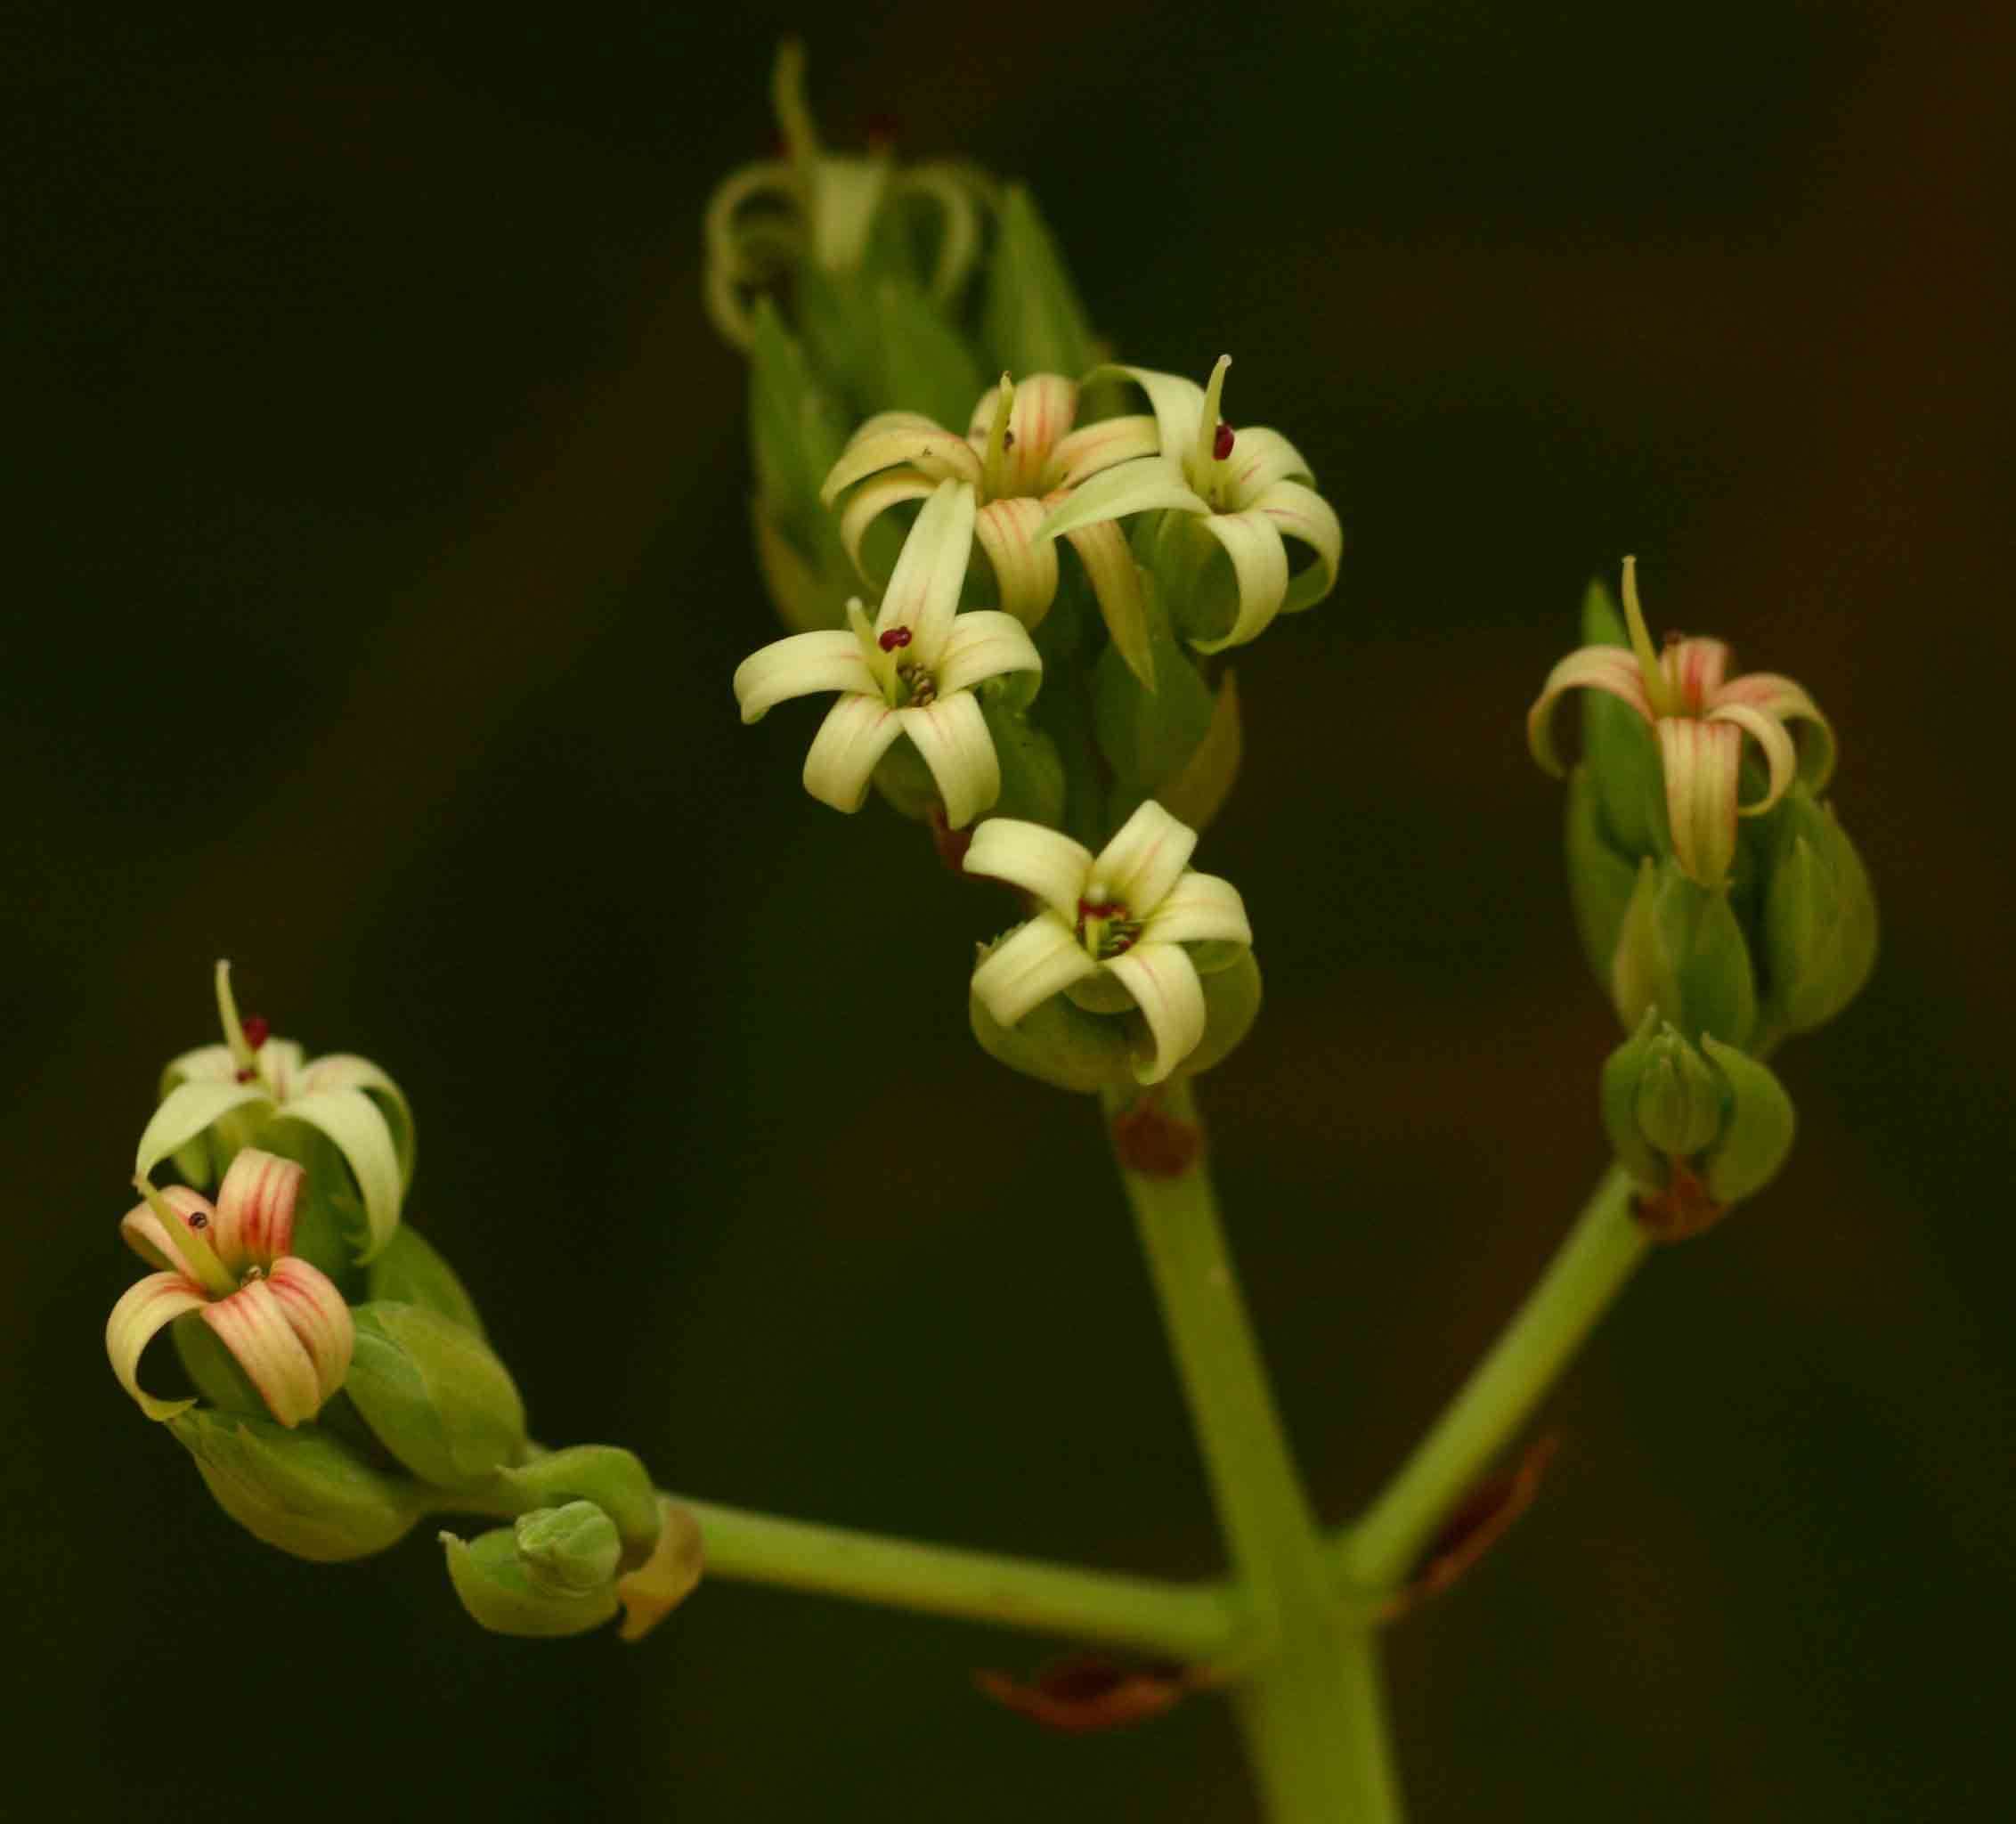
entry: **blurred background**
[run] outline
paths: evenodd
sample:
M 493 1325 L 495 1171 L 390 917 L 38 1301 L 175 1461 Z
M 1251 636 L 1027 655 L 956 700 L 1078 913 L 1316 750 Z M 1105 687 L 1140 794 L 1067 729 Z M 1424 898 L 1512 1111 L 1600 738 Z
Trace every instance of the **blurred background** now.
M 1525 758 L 1520 722 L 1592 576 L 1635 550 L 1654 625 L 1715 632 L 1811 688 L 1844 740 L 1834 799 L 1882 894 L 1886 952 L 1864 1000 L 1778 1059 L 1804 1125 L 1781 1185 L 1708 1240 L 1654 1258 L 1547 1411 L 1564 1444 L 1538 1506 L 1467 1584 L 1393 1634 L 1394 1714 L 1416 1820 L 1974 1819 L 2004 1801 L 2013 1485 L 2009 684 L 2012 61 L 1996 10 L 1722 1 L 1655 16 L 1593 4 L 1067 7 L 1036 0 L 1006 19 L 942 6 L 577 9 L 531 25 L 496 9 L 7 9 L 7 599 L 0 618 L 0 1038 L 17 1259 L 0 1287 L 10 1728 L 61 1817 L 420 1816 L 673 1818 L 1251 1819 L 1236 1738 L 1215 1701 L 1095 1739 L 1051 1737 L 975 1695 L 973 1668 L 1033 1669 L 1043 1641 L 715 1584 L 646 1643 L 500 1641 L 464 1621 L 424 1529 L 379 1561 L 312 1568 L 243 1536 L 107 1372 L 102 1317 L 139 1269 L 115 1231 L 160 1062 L 213 1036 L 208 965 L 233 957 L 243 1002 L 310 1048 L 364 1051 L 402 1079 L 421 1124 L 412 1217 L 461 1267 L 548 1439 L 628 1443 L 673 1487 L 784 1513 L 1181 1576 L 1218 1564 L 1208 1507 L 1093 1112 L 993 1066 L 964 1034 L 964 961 L 999 908 L 937 869 L 925 835 L 878 806 L 846 820 L 799 789 L 812 709 L 737 727 L 729 670 L 774 632 L 746 545 L 743 370 L 698 308 L 698 216 L 715 180 L 771 147 L 766 87 L 776 38 L 808 33 L 814 103 L 836 142 L 891 126 L 906 153 L 971 155 L 1034 186 L 1102 327 L 1138 362 L 1195 374 L 1232 350 L 1234 421 L 1278 424 L 1310 455 L 1350 534 L 1338 593 L 1241 656 L 1248 766 L 1201 859 L 1241 884 L 1261 934 L 1269 1014 L 1206 1092 L 1235 1244 L 1295 1436 L 1327 1515 L 1366 1499 L 1508 1314 L 1603 1164 L 1592 1074 L 1616 1034 L 1577 953 L 1558 873 L 1559 792 Z

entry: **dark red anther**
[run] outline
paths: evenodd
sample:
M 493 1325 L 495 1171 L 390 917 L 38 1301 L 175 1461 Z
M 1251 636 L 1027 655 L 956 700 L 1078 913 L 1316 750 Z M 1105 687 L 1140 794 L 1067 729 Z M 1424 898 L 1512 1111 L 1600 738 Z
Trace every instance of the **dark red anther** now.
M 244 1018 L 241 1023 L 246 1042 L 255 1052 L 265 1043 L 271 1030 L 269 1022 L 262 1016 L 254 1014 Z
M 1013 430 L 1010 429 L 1004 432 L 1002 447 L 1004 452 L 1013 447 L 1015 441 Z
M 1106 920 L 1123 916 L 1126 908 L 1118 901 L 1092 902 L 1081 900 L 1078 904 L 1079 919 Z
M 191 1228 L 199 1230 L 207 1226 L 209 1219 L 207 1214 L 201 1211 L 188 1213 L 187 1223 Z
M 906 626 L 896 626 L 883 632 L 878 637 L 878 644 L 881 649 L 886 653 L 906 647 L 912 643 L 913 631 Z
M 235 1071 L 235 1080 L 241 1085 L 253 1081 L 256 1076 L 256 1071 L 249 1067 Z
M 1213 455 L 1215 460 L 1222 461 L 1227 459 L 1234 447 L 1235 435 L 1231 426 L 1222 420 L 1217 425 L 1213 442 Z

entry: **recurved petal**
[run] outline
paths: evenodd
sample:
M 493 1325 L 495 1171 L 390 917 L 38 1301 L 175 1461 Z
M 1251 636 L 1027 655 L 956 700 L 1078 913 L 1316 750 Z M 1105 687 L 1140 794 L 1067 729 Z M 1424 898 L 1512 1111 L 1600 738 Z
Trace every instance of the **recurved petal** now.
M 1661 668 L 1680 706 L 1696 714 L 1709 705 L 1724 682 L 1731 651 L 1727 643 L 1718 639 L 1696 637 L 1671 639 L 1660 655 Z
M 1742 731 L 1730 721 L 1711 722 L 1689 717 L 1662 717 L 1654 724 L 1661 745 L 1670 822 L 1676 859 L 1684 871 L 1701 886 L 1717 888 L 1724 884 L 1736 847 Z
M 1237 427 L 1232 452 L 1223 464 L 1223 499 L 1237 510 L 1258 504 L 1261 496 L 1280 481 L 1313 482 L 1313 470 L 1293 444 L 1281 434 L 1265 427 Z
M 228 1046 L 218 1044 L 194 1048 L 176 1057 L 165 1068 L 164 1078 L 173 1082 L 197 1081 L 217 1083 L 236 1083 L 237 1064 Z
M 183 1256 L 165 1231 L 153 1209 L 144 1201 L 132 1208 L 120 1220 L 121 1236 L 134 1251 L 151 1266 L 181 1274 L 184 1267 Z M 194 1231 L 206 1234 L 215 1220 L 215 1211 L 211 1201 L 186 1186 L 175 1185 L 165 1188 L 159 1194 L 184 1218 L 200 1217 L 202 1220 Z
M 1723 684 L 1711 699 L 1711 709 L 1736 703 L 1753 707 L 1783 721 L 1804 721 L 1812 726 L 1813 737 L 1799 743 L 1800 770 L 1807 784 L 1816 792 L 1823 790 L 1833 772 L 1835 756 L 1834 738 L 1829 723 L 1808 692 L 1791 679 L 1779 674 L 1760 672 L 1742 675 Z
M 149 1176 L 161 1160 L 175 1153 L 224 1114 L 254 1103 L 271 1105 L 263 1089 L 254 1084 L 194 1080 L 180 1083 L 162 1102 L 145 1128 L 136 1149 L 135 1176 Z
M 398 1153 L 386 1117 L 375 1100 L 360 1089 L 333 1089 L 294 1097 L 279 1112 L 280 1119 L 307 1125 L 332 1141 L 355 1179 L 366 1217 L 366 1234 L 357 1240 L 356 1258 L 360 1265 L 374 1258 L 394 1234 L 400 1217 L 404 1186 Z
M 1223 545 L 1233 566 L 1239 594 L 1235 621 L 1225 634 L 1215 639 L 1191 639 L 1191 645 L 1208 655 L 1248 643 L 1263 632 L 1280 610 L 1288 590 L 1288 571 L 1286 550 L 1273 520 L 1264 511 L 1250 509 L 1240 512 L 1211 514 L 1199 523 Z
M 1089 883 L 1129 908 L 1134 918 L 1144 919 L 1152 915 L 1172 891 L 1187 867 L 1199 836 L 1151 798 L 1142 802 L 1101 852 L 1090 869 Z
M 1042 671 L 1042 659 L 1020 621 L 1012 615 L 992 610 L 971 610 L 956 615 L 941 653 L 935 674 L 937 693 L 941 701 L 955 693 L 964 692 L 985 680 L 1012 671 Z
M 1049 912 L 1041 912 L 1011 934 L 978 965 L 971 987 L 999 1024 L 1012 1026 L 1034 1008 L 1071 983 L 1093 974 L 1100 968 L 1067 926 Z M 984 833 L 1004 820 L 997 819 L 981 826 Z
M 1035 539 L 1034 533 L 1045 516 L 1043 503 L 1024 496 L 997 499 L 977 512 L 975 534 L 993 569 L 999 591 L 999 607 L 1029 628 L 1039 623 L 1053 603 L 1060 576 L 1054 541 Z
M 340 1291 L 328 1277 L 305 1259 L 290 1256 L 278 1260 L 265 1282 L 287 1322 L 313 1365 L 318 1388 L 318 1406 L 341 1388 L 350 1367 L 354 1345 L 354 1323 Z
M 959 481 L 941 482 L 910 529 L 873 626 L 878 641 L 893 630 L 907 627 L 913 637 L 911 656 L 915 662 L 934 668 L 954 617 L 970 558 L 977 508 L 975 488 Z
M 1001 783 L 998 760 L 979 703 L 970 691 L 959 690 L 923 707 L 912 706 L 896 711 L 900 725 L 925 761 L 943 799 L 947 824 L 953 829 L 963 828 L 998 799 Z
M 1753 803 L 1738 805 L 1738 815 L 1760 815 L 1778 802 L 1797 775 L 1798 759 L 1791 736 L 1782 722 L 1757 708 L 1738 703 L 1724 704 L 1703 719 L 1709 722 L 1729 721 L 1751 735 L 1762 749 L 1769 776 L 1765 794 Z
M 849 498 L 840 524 L 841 539 L 858 574 L 874 589 L 881 590 L 887 579 L 872 574 L 864 560 L 860 546 L 874 521 L 891 507 L 906 501 L 928 499 L 935 491 L 937 484 L 915 468 L 905 468 L 887 471 L 864 483 Z
M 978 486 L 981 476 L 981 461 L 965 440 L 921 415 L 910 412 L 886 412 L 870 419 L 858 430 L 826 477 L 821 491 L 822 502 L 829 508 L 845 488 L 879 471 L 898 466 L 911 466 L 935 483 L 950 477 Z
M 185 1312 L 206 1306 L 206 1297 L 188 1280 L 175 1272 L 152 1274 L 134 1284 L 116 1301 L 106 1325 L 106 1348 L 114 1372 L 120 1383 L 150 1418 L 165 1421 L 197 1404 L 193 1398 L 162 1400 L 143 1391 L 137 1380 L 137 1369 L 145 1346 L 160 1329 Z
M 1321 602 L 1335 586 L 1343 547 L 1343 532 L 1337 515 L 1328 501 L 1312 489 L 1292 480 L 1277 481 L 1251 505 L 1266 515 L 1284 539 L 1292 538 L 1312 549 L 1316 560 L 1293 574 L 1280 607 L 1283 613 L 1297 612 Z
M 1252 944 L 1252 932 L 1241 895 L 1233 884 L 1222 877 L 1186 870 L 1143 924 L 1143 941 L 1171 943 L 1217 940 Z
M 220 1185 L 208 1238 L 224 1267 L 236 1278 L 250 1265 L 268 1269 L 276 1257 L 290 1252 L 295 1206 L 306 1173 L 299 1164 L 256 1148 L 244 1147 L 235 1156 Z
M 879 696 L 879 689 L 854 633 L 845 629 L 799 633 L 768 645 L 744 661 L 734 674 L 733 684 L 744 724 L 754 722 L 777 703 L 803 695 L 829 691 Z
M 1161 453 L 1175 460 L 1195 442 L 1205 402 L 1205 390 L 1189 379 L 1164 372 L 1117 364 L 1096 370 L 1089 379 L 1117 373 L 1136 383 L 1148 395 L 1158 423 Z
M 1134 1072 L 1144 1084 L 1162 1081 L 1197 1046 L 1206 1030 L 1207 1014 L 1200 980 L 1189 956 L 1174 942 L 1143 942 L 1103 965 L 1126 989 L 1145 1017 L 1155 1043 L 1154 1056 L 1145 1068 L 1137 1063 Z
M 1104 521 L 1068 530 L 1066 534 L 1085 568 L 1113 645 L 1143 688 L 1152 693 L 1156 688 L 1153 654 L 1141 578 L 1125 535 L 1116 521 Z
M 1051 452 L 1040 480 L 1043 493 L 1078 486 L 1091 476 L 1123 462 L 1158 453 L 1161 447 L 1158 428 L 1152 415 L 1127 415 L 1079 427 L 1060 440 Z
M 1046 826 L 1019 819 L 998 818 L 988 819 L 975 832 L 962 865 L 966 872 L 1014 884 L 1053 909 L 1069 927 L 1075 927 L 1079 902 L 1093 864 L 1091 853 L 1072 839 Z
M 1095 476 L 1058 500 L 1036 531 L 1039 537 L 1056 537 L 1079 527 L 1156 509 L 1172 509 L 1191 514 L 1209 514 L 1210 507 L 1190 489 L 1179 464 L 1161 455 L 1121 463 Z
M 845 812 L 858 811 L 866 796 L 871 774 L 885 752 L 902 731 L 895 712 L 878 696 L 851 695 L 841 696 L 825 718 L 807 755 L 802 779 L 808 790 L 817 799 Z
M 1035 495 L 1045 491 L 1045 479 L 1054 448 L 1073 424 L 1077 403 L 1077 383 L 1055 373 L 1032 373 L 1017 383 L 1009 428 L 1014 441 L 1004 453 L 1004 484 L 1018 495 Z
M 401 1163 L 403 1182 L 410 1185 L 414 1167 L 416 1139 L 411 1108 L 402 1089 L 392 1077 L 372 1061 L 354 1054 L 330 1054 L 319 1058 L 297 1075 L 294 1094 L 305 1094 L 324 1089 L 355 1088 L 370 1095 L 386 1114 Z
M 228 1348 L 262 1397 L 275 1420 L 289 1429 L 313 1416 L 322 1401 L 315 1364 L 292 1326 L 279 1299 L 267 1280 L 256 1278 L 226 1298 L 202 1304 L 202 1317 Z
M 1542 769 L 1557 778 L 1565 772 L 1552 743 L 1551 719 L 1556 703 L 1570 688 L 1589 688 L 1603 690 L 1622 700 L 1650 723 L 1654 721 L 1638 662 L 1629 648 L 1608 646 L 1590 646 L 1575 650 L 1556 664 L 1527 715 L 1529 748 Z

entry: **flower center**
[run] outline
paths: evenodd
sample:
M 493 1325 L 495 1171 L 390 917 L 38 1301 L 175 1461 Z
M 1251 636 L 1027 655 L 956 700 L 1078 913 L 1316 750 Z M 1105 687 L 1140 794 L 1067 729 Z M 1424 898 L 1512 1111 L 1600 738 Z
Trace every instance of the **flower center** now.
M 1142 922 L 1131 916 L 1128 907 L 1112 897 L 1101 884 L 1089 884 L 1078 902 L 1076 934 L 1088 954 L 1100 962 L 1109 960 L 1126 952 L 1139 940 Z
M 907 694 L 907 706 L 928 707 L 936 701 L 937 695 L 935 680 L 930 672 L 920 664 L 906 662 L 898 664 L 896 669 L 897 680 Z

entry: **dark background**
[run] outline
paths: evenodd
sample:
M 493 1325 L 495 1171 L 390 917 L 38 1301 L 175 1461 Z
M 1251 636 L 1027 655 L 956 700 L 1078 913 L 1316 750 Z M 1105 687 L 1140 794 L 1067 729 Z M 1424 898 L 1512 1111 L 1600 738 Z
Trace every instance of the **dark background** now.
M 778 34 L 809 31 L 815 103 L 836 141 L 893 115 L 906 151 L 969 154 L 1034 185 L 1102 326 L 1134 361 L 1195 374 L 1232 350 L 1232 418 L 1282 426 L 1312 458 L 1350 533 L 1340 590 L 1241 658 L 1249 763 L 1200 860 L 1241 884 L 1261 934 L 1269 1014 L 1207 1090 L 1235 1242 L 1297 1438 L 1327 1515 L 1366 1498 L 1503 1318 L 1602 1164 L 1591 1073 L 1615 1035 L 1575 950 L 1557 873 L 1558 791 L 1524 757 L 1519 723 L 1591 576 L 1636 550 L 1654 623 L 1716 632 L 1810 686 L 1843 737 L 1836 801 L 1883 894 L 1885 956 L 1863 1001 L 1780 1059 L 1804 1128 L 1781 1185 L 1711 1239 L 1655 1259 L 1549 1408 L 1565 1445 L 1537 1510 L 1471 1581 L 1393 1637 L 1400 1751 L 1418 1820 L 1975 1819 L 2004 1804 L 2012 1551 L 2010 766 L 2011 74 L 1985 7 L 1275 4 L 1187 16 L 1125 2 L 1098 9 L 563 9 L 530 26 L 503 10 L 163 9 L 153 18 L 17 4 L 0 30 L 8 202 L 0 962 L 13 1253 L 0 1291 L 12 1798 L 51 1817 L 738 1818 L 1252 1818 L 1228 1716 L 1207 1699 L 1131 1733 L 1066 1741 L 982 1702 L 969 1671 L 1038 1664 L 1041 1641 L 717 1584 L 644 1646 L 500 1641 L 462 1619 L 424 1530 L 382 1561 L 316 1568 L 242 1536 L 106 1371 L 102 1315 L 138 1269 L 114 1230 L 159 1063 L 211 1035 L 210 959 L 236 957 L 244 1000 L 316 1050 L 365 1051 L 404 1082 L 423 1136 L 411 1214 L 469 1279 L 549 1439 L 627 1442 L 674 1487 L 789 1513 L 1185 1576 L 1217 1563 L 1207 1506 L 1092 1112 L 999 1071 L 963 1033 L 966 946 L 996 915 L 885 810 L 840 818 L 798 788 L 811 710 L 737 728 L 729 669 L 773 632 L 745 543 L 742 370 L 698 309 L 697 216 L 714 181 L 770 145 L 766 76 Z

